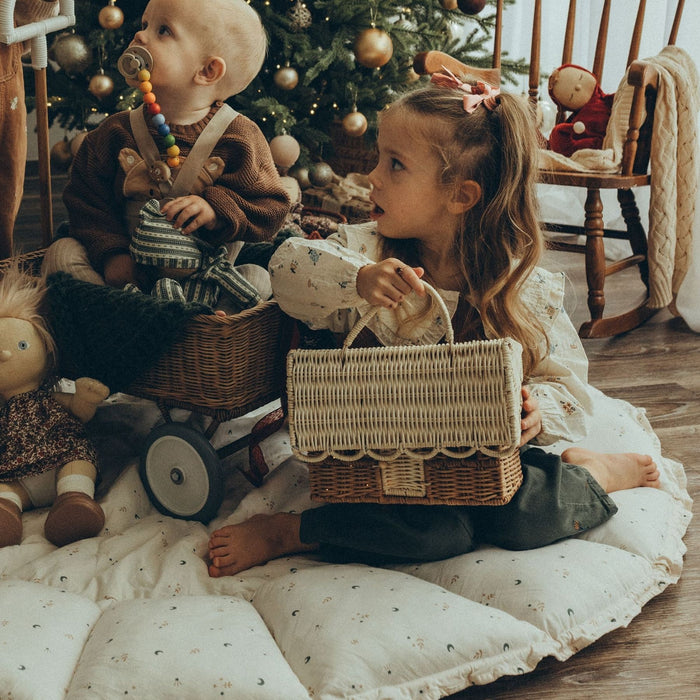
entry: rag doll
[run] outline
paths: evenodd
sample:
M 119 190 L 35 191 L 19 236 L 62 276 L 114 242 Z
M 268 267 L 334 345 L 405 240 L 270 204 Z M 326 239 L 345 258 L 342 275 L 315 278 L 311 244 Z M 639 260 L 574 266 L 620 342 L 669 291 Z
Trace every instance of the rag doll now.
M 109 389 L 99 381 L 85 377 L 75 380 L 75 393 L 54 392 L 57 350 L 43 312 L 46 292 L 44 281 L 13 268 L 8 269 L 0 279 L 0 547 L 19 544 L 22 536 L 22 513 L 25 509 L 51 506 L 44 527 L 46 539 L 58 546 L 98 535 L 104 524 L 104 512 L 94 498 L 97 464 L 96 453 L 87 436 L 83 424 L 92 418 L 99 403 L 109 395 Z
M 567 120 L 554 126 L 550 134 L 548 145 L 551 150 L 569 157 L 576 151 L 584 148 L 601 149 L 611 111 L 614 94 L 604 94 L 594 74 L 580 66 L 566 64 L 554 70 L 549 79 L 549 93 L 553 102 L 561 109 L 571 113 Z

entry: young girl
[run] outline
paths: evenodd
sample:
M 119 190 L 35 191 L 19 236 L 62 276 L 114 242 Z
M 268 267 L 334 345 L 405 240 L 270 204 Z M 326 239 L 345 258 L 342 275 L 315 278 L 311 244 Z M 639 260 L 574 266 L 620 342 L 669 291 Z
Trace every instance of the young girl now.
M 383 307 L 368 326 L 381 344 L 438 343 L 444 334 L 439 312 L 426 303 L 423 278 L 440 291 L 449 310 L 458 341 L 509 336 L 523 344 L 524 372 L 521 460 L 524 476 L 522 486 L 507 505 L 474 507 L 367 504 L 328 504 L 302 512 L 262 515 L 214 531 L 209 541 L 210 576 L 229 575 L 288 553 L 315 551 L 328 560 L 374 564 L 442 559 L 470 551 L 483 542 L 515 550 L 538 547 L 588 530 L 608 520 L 618 510 L 608 493 L 638 486 L 659 487 L 659 473 L 650 456 L 635 454 L 601 454 L 580 448 L 568 448 L 561 457 L 528 445 L 547 445 L 561 439 L 573 442 L 586 435 L 586 413 L 592 410 L 587 388 L 587 360 L 578 337 L 563 307 L 563 276 L 535 267 L 544 245 L 538 223 L 535 189 L 536 157 L 535 130 L 527 107 L 520 98 L 495 92 L 485 85 L 470 86 L 450 75 L 436 75 L 430 86 L 405 94 L 381 114 L 378 139 L 379 163 L 370 175 L 374 208 L 370 223 L 344 227 L 336 234 L 320 241 L 291 238 L 279 248 L 270 263 L 274 294 L 283 310 L 311 326 L 345 334 L 373 304 Z

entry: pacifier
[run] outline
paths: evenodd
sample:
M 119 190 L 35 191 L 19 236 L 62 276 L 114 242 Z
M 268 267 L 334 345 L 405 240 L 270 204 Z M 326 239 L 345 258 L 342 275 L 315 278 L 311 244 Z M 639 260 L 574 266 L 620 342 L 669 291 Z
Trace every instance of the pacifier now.
M 141 46 L 134 45 L 127 48 L 117 61 L 117 67 L 121 75 L 128 80 L 138 80 L 138 73 L 142 70 L 152 71 L 154 61 L 149 51 Z

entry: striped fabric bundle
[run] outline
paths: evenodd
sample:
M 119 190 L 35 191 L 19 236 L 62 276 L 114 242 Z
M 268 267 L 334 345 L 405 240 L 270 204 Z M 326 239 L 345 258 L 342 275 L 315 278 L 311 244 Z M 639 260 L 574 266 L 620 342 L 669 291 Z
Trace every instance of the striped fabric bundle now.
M 152 199 L 145 204 L 140 213 L 140 224 L 135 229 L 130 246 L 131 255 L 137 263 L 158 268 L 167 274 L 168 270 L 193 270 L 181 281 L 167 277 L 158 278 L 151 291 L 151 296 L 173 301 L 194 302 L 216 307 L 222 294 L 227 294 L 235 307 L 240 310 L 252 307 L 261 301 L 260 293 L 249 281 L 238 272 L 228 259 L 228 251 L 225 245 L 214 248 L 196 237 L 184 235 L 161 213 L 158 200 Z

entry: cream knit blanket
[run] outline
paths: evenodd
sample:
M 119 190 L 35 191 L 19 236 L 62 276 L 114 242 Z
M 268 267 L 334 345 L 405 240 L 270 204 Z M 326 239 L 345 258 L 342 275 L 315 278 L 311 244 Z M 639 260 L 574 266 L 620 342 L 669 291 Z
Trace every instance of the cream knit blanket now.
M 672 302 L 688 269 L 696 207 L 699 168 L 697 119 L 700 108 L 700 89 L 697 69 L 687 52 L 677 46 L 667 46 L 656 56 L 645 60 L 657 69 L 659 77 L 650 159 L 651 177 L 648 242 L 650 301 L 651 308 L 664 308 Z M 540 167 L 544 169 L 586 172 L 619 172 L 633 90 L 625 76 L 616 92 L 603 150 L 583 149 L 568 158 L 544 149 L 540 153 Z

